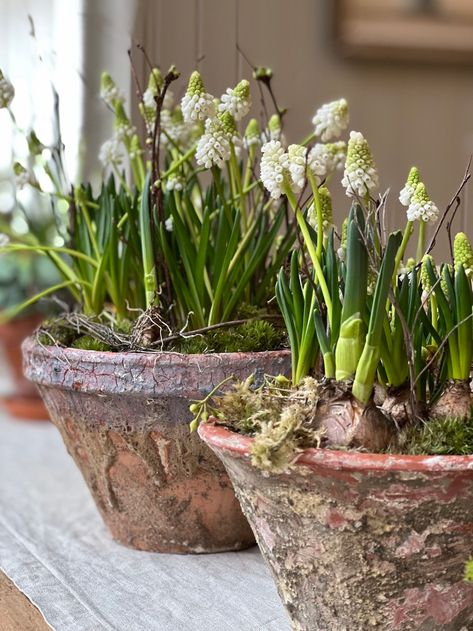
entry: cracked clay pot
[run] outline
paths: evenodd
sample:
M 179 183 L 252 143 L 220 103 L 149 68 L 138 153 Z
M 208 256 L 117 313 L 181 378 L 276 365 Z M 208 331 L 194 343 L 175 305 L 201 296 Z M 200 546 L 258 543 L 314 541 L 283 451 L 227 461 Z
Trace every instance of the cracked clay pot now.
M 54 423 L 58 428 L 70 454 L 81 471 L 101 514 L 113 537 L 122 544 L 142 550 L 172 553 L 206 553 L 247 548 L 254 543 L 254 537 L 234 495 L 234 491 L 222 464 L 195 433 L 190 434 L 188 425 L 191 415 L 188 408 L 192 399 L 200 399 L 222 380 L 232 374 L 243 379 L 252 373 L 287 374 L 290 370 L 290 353 L 286 351 L 189 355 L 168 352 L 158 353 L 116 353 L 41 346 L 29 337 L 23 345 L 25 375 L 37 385 Z
M 473 516 L 473 456 L 404 456 L 318 449 L 304 449 L 290 471 L 283 474 L 265 474 L 251 465 L 249 454 L 252 439 L 211 424 L 200 424 L 199 434 L 224 463 L 244 512 L 252 527 L 261 550 L 272 572 L 295 631 L 365 631 L 378 629 L 385 631 L 468 631 L 473 629 L 473 585 L 463 581 L 465 563 L 472 554 Z

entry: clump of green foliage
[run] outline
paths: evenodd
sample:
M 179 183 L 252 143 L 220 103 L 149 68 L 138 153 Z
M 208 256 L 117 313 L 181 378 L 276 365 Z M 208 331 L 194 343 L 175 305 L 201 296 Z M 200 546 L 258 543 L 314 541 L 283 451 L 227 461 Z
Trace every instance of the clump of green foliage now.
M 284 348 L 286 336 L 283 330 L 277 328 L 272 324 L 263 320 L 253 320 L 235 327 L 217 329 L 206 334 L 183 339 L 172 347 L 179 352 L 193 354 L 211 352 L 219 353 L 228 352 L 259 352 Z
M 53 319 L 44 321 L 41 326 L 37 334 L 37 340 L 40 345 L 46 346 L 50 346 L 55 344 L 67 347 L 71 345 L 77 336 L 76 332 L 70 328 L 63 319 L 59 318 L 60 319 Z
M 399 446 L 402 453 L 417 455 L 468 455 L 473 454 L 473 414 L 469 419 L 447 418 L 448 419 L 431 420 L 418 426 L 409 427 L 401 433 L 398 446 L 395 451 L 399 454 Z

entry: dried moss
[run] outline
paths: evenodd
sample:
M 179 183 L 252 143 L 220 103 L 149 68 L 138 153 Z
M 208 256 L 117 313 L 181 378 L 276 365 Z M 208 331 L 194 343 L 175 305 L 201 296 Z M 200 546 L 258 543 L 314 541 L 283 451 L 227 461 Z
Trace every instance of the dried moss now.
M 432 420 L 417 426 L 408 427 L 399 435 L 399 444 L 394 452 L 401 453 L 417 455 L 468 455 L 473 454 L 473 416 L 466 420 L 455 418 Z
M 272 324 L 263 320 L 254 320 L 232 328 L 223 328 L 210 331 L 206 335 L 192 337 L 173 344 L 173 350 L 183 353 L 191 354 L 212 352 L 216 353 L 231 352 L 258 352 L 282 349 L 286 343 L 286 335 L 284 331 L 277 328 Z
M 290 383 L 284 377 L 266 378 L 264 385 L 254 389 L 250 380 L 236 384 L 233 389 L 217 399 L 213 412 L 234 430 L 255 437 L 251 449 L 252 464 L 264 471 L 283 472 L 288 468 L 302 449 L 320 446 L 324 433 L 313 424 L 320 394 L 319 384 L 313 378 L 307 378 L 296 388 L 289 388 Z

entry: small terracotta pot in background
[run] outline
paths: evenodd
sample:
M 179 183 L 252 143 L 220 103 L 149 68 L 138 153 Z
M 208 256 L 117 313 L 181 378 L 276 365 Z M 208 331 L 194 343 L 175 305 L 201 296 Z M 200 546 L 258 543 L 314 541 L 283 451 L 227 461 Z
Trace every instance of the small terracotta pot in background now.
M 249 453 L 252 439 L 211 424 L 200 424 L 199 434 L 224 463 L 244 512 L 254 530 L 258 544 L 271 570 L 295 631 L 366 631 L 371 628 L 386 631 L 459 631 L 469 629 L 473 618 L 473 586 L 463 581 L 464 564 L 472 554 L 473 516 L 473 456 L 403 456 L 317 449 L 308 449 L 301 453 L 290 473 L 265 475 L 251 465 Z
M 13 384 L 13 391 L 0 396 L 0 402 L 13 417 L 31 420 L 45 420 L 50 419 L 36 387 L 23 376 L 21 345 L 24 339 L 31 334 L 39 325 L 44 318 L 38 314 L 31 315 L 15 318 L 8 322 L 0 325 L 0 345 L 7 362 L 7 369 Z
M 188 408 L 192 400 L 201 399 L 230 374 L 242 379 L 256 372 L 257 379 L 266 374 L 288 374 L 290 370 L 290 355 L 288 351 L 186 355 L 175 353 L 112 353 L 38 346 L 32 338 L 23 343 L 25 373 L 39 388 L 53 421 L 61 433 L 69 452 L 80 469 L 104 520 L 116 541 L 143 550 L 180 553 L 194 553 L 244 549 L 254 544 L 254 536 L 242 513 L 223 465 L 195 433 L 191 434 L 188 425 L 192 417 Z

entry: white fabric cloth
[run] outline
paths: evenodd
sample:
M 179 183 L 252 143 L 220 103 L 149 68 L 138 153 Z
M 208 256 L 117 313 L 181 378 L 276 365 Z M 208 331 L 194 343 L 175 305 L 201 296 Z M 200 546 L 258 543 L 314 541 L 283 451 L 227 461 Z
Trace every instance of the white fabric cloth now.
M 41 611 L 45 619 L 55 631 L 234 631 L 289 631 L 289 624 L 269 573 L 256 547 L 244 552 L 194 556 L 152 554 L 128 549 L 112 541 L 102 522 L 79 472 L 67 454 L 58 432 L 50 423 L 13 421 L 0 413 L 0 568 Z

